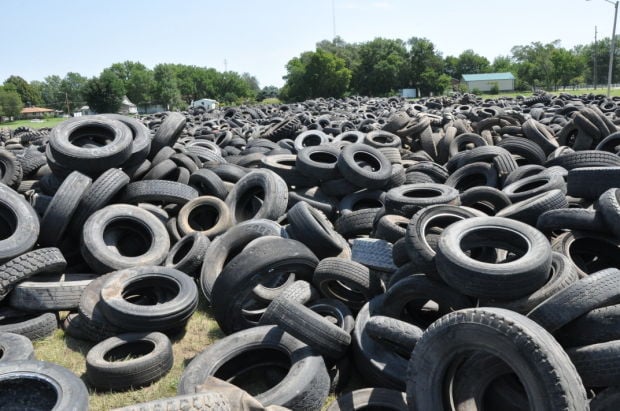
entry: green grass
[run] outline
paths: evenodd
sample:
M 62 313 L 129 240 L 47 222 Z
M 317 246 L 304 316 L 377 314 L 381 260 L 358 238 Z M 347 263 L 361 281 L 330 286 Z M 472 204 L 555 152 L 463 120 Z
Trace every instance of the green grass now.
M 60 117 L 56 117 L 54 118 L 47 118 L 40 122 L 36 121 L 34 122 L 31 120 L 20 120 L 9 122 L 4 122 L 0 123 L 0 128 L 7 127 L 11 129 L 16 129 L 17 127 L 24 126 L 36 129 L 47 127 L 53 127 L 67 119 Z
M 596 89 L 577 89 L 573 90 L 572 88 L 561 89 L 554 91 L 548 93 L 554 95 L 559 95 L 562 93 L 564 93 L 578 96 L 590 94 L 599 95 L 606 95 L 607 91 L 607 87 L 603 88 L 600 87 Z M 482 99 L 496 99 L 502 97 L 514 98 L 518 96 L 522 96 L 529 97 L 534 93 L 528 92 L 501 92 L 497 95 L 489 94 L 481 94 Z M 611 97 L 620 97 L 620 88 L 615 89 L 611 89 Z
M 175 396 L 179 379 L 187 363 L 196 355 L 202 351 L 213 341 L 223 336 L 216 323 L 202 304 L 200 308 L 194 314 L 188 322 L 184 335 L 177 340 L 173 340 L 173 347 L 174 363 L 170 372 L 160 380 L 148 386 L 121 392 L 113 392 L 99 391 L 89 388 L 90 398 L 90 407 L 92 411 L 106 410 L 158 399 Z M 85 356 L 94 343 L 75 339 L 65 335 L 62 330 L 57 330 L 53 335 L 42 340 L 34 342 L 36 359 L 56 363 L 69 369 L 85 381 L 88 387 L 88 382 L 85 375 Z

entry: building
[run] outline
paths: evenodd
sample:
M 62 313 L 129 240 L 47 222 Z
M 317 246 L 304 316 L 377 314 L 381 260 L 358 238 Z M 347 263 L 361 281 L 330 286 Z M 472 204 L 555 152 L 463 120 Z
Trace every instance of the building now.
M 138 114 L 138 110 L 136 105 L 129 100 L 127 96 L 124 96 L 120 107 L 118 112 L 119 114 L 130 115 L 134 115 Z
M 190 104 L 190 108 L 201 107 L 205 108 L 207 110 L 213 109 L 218 107 L 220 105 L 219 104 L 216 100 L 204 98 L 199 100 L 194 101 Z
M 46 116 L 54 115 L 55 110 L 46 108 L 38 107 L 26 107 L 21 110 L 20 114 L 20 118 L 25 119 L 35 119 L 42 118 Z
M 509 72 L 505 72 L 503 73 L 491 73 L 469 74 L 462 74 L 462 80 L 467 87 L 468 91 L 472 91 L 476 89 L 482 92 L 489 92 L 496 84 L 499 91 L 514 91 L 515 87 L 515 77 Z

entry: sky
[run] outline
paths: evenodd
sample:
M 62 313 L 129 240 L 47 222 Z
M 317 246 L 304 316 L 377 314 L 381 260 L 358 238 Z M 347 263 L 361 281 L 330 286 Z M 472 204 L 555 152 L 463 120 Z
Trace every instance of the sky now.
M 250 73 L 258 79 L 261 87 L 270 85 L 283 86 L 286 62 L 305 51 L 314 50 L 317 42 L 337 35 L 350 43 L 365 42 L 377 37 L 406 40 L 414 36 L 428 38 L 444 56 L 457 56 L 468 48 L 490 59 L 500 55 L 509 55 L 512 47 L 539 41 L 545 44 L 560 38 L 563 48 L 593 42 L 596 25 L 600 38 L 611 36 L 615 8 L 604 0 L 528 0 L 508 1 L 476 0 L 259 0 L 185 0 L 178 2 L 157 0 L 53 1 L 0 0 L 0 83 L 11 75 L 19 75 L 28 81 L 41 80 L 52 73 L 63 77 L 68 72 L 77 72 L 88 77 L 96 76 L 111 64 L 128 60 L 140 62 L 151 68 L 160 63 L 175 63 Z

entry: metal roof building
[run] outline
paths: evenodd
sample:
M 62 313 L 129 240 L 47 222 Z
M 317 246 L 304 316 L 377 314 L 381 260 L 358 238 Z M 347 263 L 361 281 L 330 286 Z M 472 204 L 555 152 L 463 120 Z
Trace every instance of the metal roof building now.
M 514 91 L 515 85 L 515 78 L 512 73 L 508 72 L 502 73 L 491 73 L 469 74 L 462 74 L 462 81 L 466 84 L 469 91 L 477 89 L 483 92 L 487 92 L 491 90 L 495 84 L 497 84 L 499 91 Z

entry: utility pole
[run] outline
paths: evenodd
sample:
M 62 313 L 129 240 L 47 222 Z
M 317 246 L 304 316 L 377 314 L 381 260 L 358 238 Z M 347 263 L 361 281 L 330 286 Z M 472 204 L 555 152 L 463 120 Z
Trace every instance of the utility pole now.
M 597 26 L 595 26 L 595 33 L 594 52 L 594 69 L 593 74 L 594 88 L 596 91 L 597 87 L 597 60 L 598 56 L 597 49 Z
M 335 41 L 336 37 L 336 26 L 335 7 L 335 0 L 332 0 L 332 16 L 333 34 L 333 38 Z

